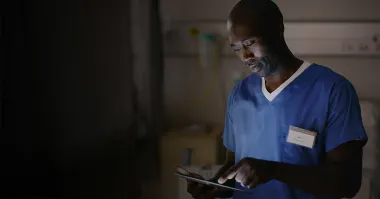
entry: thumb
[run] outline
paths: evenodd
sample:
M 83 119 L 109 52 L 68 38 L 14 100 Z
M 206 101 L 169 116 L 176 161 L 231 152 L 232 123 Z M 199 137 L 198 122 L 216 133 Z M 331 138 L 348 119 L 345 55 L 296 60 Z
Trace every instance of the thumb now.
M 202 180 L 204 180 L 204 178 L 200 175 L 195 173 L 191 173 L 189 172 L 188 176 Z
M 241 164 L 237 163 L 239 164 L 237 164 L 233 166 L 222 175 L 219 177 L 218 182 L 220 184 L 224 184 L 227 180 L 232 179 L 235 177 L 239 170 L 241 166 Z

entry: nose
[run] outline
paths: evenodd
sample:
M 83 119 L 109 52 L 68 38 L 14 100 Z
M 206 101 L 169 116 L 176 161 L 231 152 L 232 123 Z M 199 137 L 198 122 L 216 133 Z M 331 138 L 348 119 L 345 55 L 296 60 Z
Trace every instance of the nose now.
M 254 55 L 252 51 L 246 47 L 245 46 L 242 50 L 242 57 L 244 60 L 254 58 Z

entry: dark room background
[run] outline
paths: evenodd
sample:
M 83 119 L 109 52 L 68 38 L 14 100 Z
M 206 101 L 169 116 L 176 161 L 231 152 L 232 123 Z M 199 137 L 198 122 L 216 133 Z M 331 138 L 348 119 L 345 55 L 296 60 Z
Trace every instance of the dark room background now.
M 136 151 L 155 151 L 156 138 L 162 127 L 159 119 L 162 113 L 161 100 L 162 61 L 160 57 L 160 40 L 157 1 L 137 1 L 137 6 L 146 12 L 131 18 L 130 1 L 116 0 L 68 0 L 64 1 L 38 0 L 1 0 L 1 114 L 1 123 L 0 152 L 1 162 L 0 179 L 1 183 L 0 194 L 1 198 L 7 197 L 92 198 L 138 198 L 140 186 L 138 175 L 141 169 L 137 164 L 152 165 L 155 161 L 155 153 L 147 153 L 152 157 L 138 158 L 145 156 Z M 141 20 L 145 20 L 144 24 L 148 28 L 144 37 L 138 44 L 140 48 L 132 45 L 132 27 Z M 148 60 L 141 64 L 141 59 Z

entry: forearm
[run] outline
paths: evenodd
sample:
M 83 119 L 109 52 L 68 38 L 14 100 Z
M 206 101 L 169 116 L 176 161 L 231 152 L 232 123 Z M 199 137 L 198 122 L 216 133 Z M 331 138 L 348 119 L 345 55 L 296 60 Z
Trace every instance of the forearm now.
M 293 187 L 314 195 L 319 196 L 353 197 L 361 186 L 357 187 L 352 181 L 359 180 L 361 179 L 354 179 L 356 175 L 350 175 L 350 171 L 354 170 L 348 165 L 343 165 L 325 164 L 318 166 L 303 166 L 288 164 L 276 163 L 272 163 L 277 165 L 275 165 L 276 170 L 273 178 L 286 184 Z

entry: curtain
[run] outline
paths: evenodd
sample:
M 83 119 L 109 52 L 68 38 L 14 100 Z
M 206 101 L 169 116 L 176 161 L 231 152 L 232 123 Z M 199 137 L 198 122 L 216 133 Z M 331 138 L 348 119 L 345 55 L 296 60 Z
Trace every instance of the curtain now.
M 9 191 L 13 188 L 19 192 L 31 190 L 42 196 L 46 190 L 72 198 L 138 198 L 138 177 L 135 171 L 137 162 L 144 176 L 152 177 L 159 172 L 155 170 L 158 160 L 158 146 L 158 138 L 162 130 L 163 119 L 162 95 L 163 63 L 158 1 L 154 0 L 114 0 L 108 1 L 96 0 L 71 0 L 53 1 L 47 0 L 33 1 L 22 0 L 9 2 L 25 2 L 26 15 L 8 10 L 29 22 L 25 26 L 28 42 L 27 54 L 32 59 L 25 61 L 17 49 L 8 52 L 16 55 L 8 58 L 15 62 L 6 68 L 13 73 L 6 78 L 17 77 L 12 84 L 11 91 L 13 103 L 7 107 L 14 125 L 7 124 L 10 131 L 2 141 L 12 147 L 2 146 L 3 151 L 15 153 L 14 148 L 21 151 L 16 155 L 22 159 L 18 163 L 7 158 L 5 163 L 19 166 L 2 173 L 3 181 L 8 183 Z M 20 119 L 33 121 L 33 129 L 21 124 Z M 36 92 L 27 95 L 19 90 L 27 92 L 31 83 Z M 32 113 L 26 117 L 24 106 L 34 109 Z M 29 158 L 37 167 L 25 163 L 24 157 Z M 32 98 L 36 101 L 36 106 L 29 105 Z M 44 184 L 36 183 L 36 178 L 43 180 Z M 22 178 L 15 178 L 16 174 L 27 176 Z M 131 88 L 132 79 L 134 83 L 134 94 Z M 133 41 L 131 54 L 129 40 Z M 19 20 L 12 15 L 7 19 Z M 5 180 L 4 174 L 12 175 Z M 44 178 L 50 175 L 57 179 Z M 52 166 L 52 172 L 46 172 Z M 132 101 L 135 107 L 132 111 Z
M 136 144 L 136 131 L 132 128 L 134 123 L 132 83 L 133 78 L 131 45 L 130 2 L 123 0 L 60 0 L 56 1 L 46 0 L 33 1 L 25 0 L 7 0 L 10 4 L 0 8 L 2 14 L 7 37 L 4 41 L 7 49 L 4 83 L 5 89 L 3 100 L 4 106 L 2 111 L 3 127 L 1 137 L 1 156 L 4 169 L 0 173 L 0 181 L 4 183 L 0 198 L 37 198 L 45 196 L 55 198 L 123 198 L 134 199 L 138 198 L 138 189 L 135 160 L 137 159 Z
M 164 68 L 162 36 L 160 16 L 159 0 L 132 0 L 131 9 L 132 17 L 132 45 L 134 61 L 135 104 L 135 108 L 138 138 L 139 162 L 139 168 L 141 168 L 141 174 L 146 178 L 152 178 L 157 177 L 158 171 L 158 145 L 159 137 L 163 130 L 163 118 L 164 114 L 163 103 L 163 76 Z M 154 169 L 147 165 L 155 165 Z

